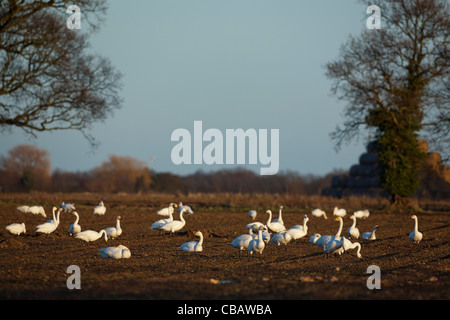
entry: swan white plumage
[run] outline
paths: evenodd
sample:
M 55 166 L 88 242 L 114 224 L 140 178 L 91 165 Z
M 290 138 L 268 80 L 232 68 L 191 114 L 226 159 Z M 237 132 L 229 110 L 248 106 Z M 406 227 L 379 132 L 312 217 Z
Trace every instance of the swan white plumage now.
M 366 219 L 368 218 L 370 214 L 369 210 L 365 209 L 367 210 L 359 210 L 354 212 L 353 215 L 354 216 L 357 218 L 362 219 Z
M 344 237 L 343 238 L 343 250 L 346 251 L 354 249 L 358 249 L 357 250 L 356 254 L 359 259 L 362 259 L 362 256 L 360 252 L 361 250 L 361 245 L 359 242 L 355 242 L 353 243 L 349 240 Z
M 289 229 L 287 231 L 293 240 L 297 240 L 305 236 L 306 236 L 308 230 L 307 223 L 309 220 L 310 219 L 306 216 L 308 215 L 304 215 L 303 221 L 303 225 L 295 225 L 293 226 Z
M 126 247 L 122 245 L 120 245 L 116 247 L 108 247 L 100 249 L 98 249 L 99 252 L 101 257 L 104 258 L 120 259 L 125 258 L 130 258 L 131 256 L 131 251 Z
M 410 218 L 414 220 L 415 220 L 414 232 L 413 230 L 409 235 L 409 240 L 413 242 L 414 243 L 418 243 L 422 240 L 423 236 L 423 235 L 418 229 L 418 219 L 416 215 L 412 215 Z
M 376 231 L 378 227 L 379 226 L 375 225 L 372 230 L 371 232 L 364 232 L 361 237 L 366 240 L 376 240 L 375 230 Z
M 258 237 L 251 240 L 247 248 L 248 254 L 249 252 L 251 256 L 254 252 L 259 253 L 260 253 L 260 258 L 265 247 L 265 243 L 262 238 L 262 232 L 263 232 L 265 228 L 264 226 L 260 226 L 259 228 L 258 226 Z
M 180 213 L 183 208 L 187 209 L 186 210 L 186 213 L 191 214 L 193 214 L 194 213 L 191 207 L 186 205 L 182 205 L 184 204 L 181 202 L 179 202 L 178 206 L 178 210 Z
M 177 205 L 175 203 L 171 202 L 168 207 L 163 208 L 157 211 L 158 216 L 159 215 L 166 216 L 170 216 L 171 212 L 173 215 L 174 210 L 174 206 L 176 209 Z
M 16 208 L 19 212 L 24 213 L 28 213 L 29 211 L 29 206 L 25 205 L 21 205 L 23 206 L 20 206 Z
M 93 230 L 89 230 L 83 231 L 80 232 L 75 235 L 75 238 L 82 240 L 86 242 L 91 242 L 100 239 L 103 235 L 106 243 L 108 240 L 106 231 L 102 229 L 98 232 Z
M 254 223 L 250 223 L 246 225 L 246 228 L 249 229 L 251 228 L 253 231 L 257 233 L 258 232 L 258 228 L 262 226 L 264 226 L 264 224 L 260 222 L 252 222 Z
M 165 219 L 160 219 L 154 222 L 149 229 L 151 230 L 155 230 L 159 229 L 164 225 L 168 223 L 173 221 L 173 210 L 171 211 L 169 211 L 169 218 Z
M 184 207 L 180 213 L 180 220 L 174 220 L 162 226 L 161 227 L 160 229 L 164 231 L 170 232 L 170 235 L 177 231 L 181 230 L 184 226 L 185 226 L 186 222 L 183 217 L 183 216 L 187 211 L 186 207 L 185 209 Z
M 76 218 L 75 222 L 69 226 L 69 235 L 71 236 L 76 233 L 81 232 L 81 226 L 78 224 L 79 220 L 79 216 L 77 212 L 76 211 L 72 211 L 74 212 L 71 212 Z
M 59 224 L 59 219 L 62 208 L 58 209 L 54 206 L 52 210 L 53 215 L 53 219 L 46 222 L 37 226 L 36 227 L 36 232 L 42 233 L 49 234 L 55 231 Z M 55 216 L 55 214 L 56 210 L 57 212 Z
M 26 230 L 25 223 L 14 223 L 7 226 L 6 225 L 6 230 L 12 234 L 18 235 L 22 234 L 20 233 L 26 234 Z
M 286 231 L 281 231 L 274 235 L 269 241 L 279 246 L 282 244 L 286 246 L 292 239 L 291 235 Z
M 312 215 L 315 217 L 320 218 L 320 217 L 324 217 L 324 219 L 327 219 L 326 212 L 322 210 L 317 208 L 312 211 Z
M 270 231 L 276 232 L 285 231 L 286 229 L 285 227 L 282 223 L 278 222 L 271 222 L 272 218 L 272 214 L 271 210 L 267 210 L 266 213 L 270 214 L 267 222 L 266 225 Z
M 43 216 L 44 217 L 46 217 L 46 214 L 44 208 L 41 206 L 31 206 L 30 208 L 29 206 L 28 212 L 33 214 L 35 215 L 39 215 L 39 214 Z
M 360 235 L 360 231 L 359 230 L 356 226 L 356 217 L 353 215 L 349 218 L 353 220 L 353 224 L 347 230 L 347 235 L 351 238 L 358 239 Z
M 106 208 L 103 201 L 99 201 L 98 205 L 93 209 L 93 214 L 100 215 L 105 215 L 106 211 Z
M 199 252 L 203 251 L 203 246 L 202 248 L 203 240 L 203 236 L 202 232 L 199 231 L 195 233 L 195 235 L 200 237 L 199 241 L 190 241 L 183 244 L 179 247 L 182 250 L 188 252 Z
M 103 229 L 106 231 L 108 238 L 113 239 L 119 237 L 122 233 L 121 225 L 120 224 L 121 216 L 117 216 L 116 219 L 116 226 L 114 227 L 110 227 Z
M 341 217 L 343 218 L 346 214 L 346 210 L 342 208 L 334 207 L 333 214 L 335 216 Z
M 255 220 L 257 215 L 257 211 L 255 210 L 250 210 L 248 213 L 250 218 L 253 220 Z
M 331 238 L 331 239 L 326 245 L 324 250 L 326 254 L 342 254 L 344 250 L 343 251 L 342 245 L 343 247 L 343 237 L 341 237 L 341 234 L 343 226 L 343 221 L 342 217 L 338 216 L 335 220 L 335 221 L 339 221 L 339 227 L 337 232 L 335 236 Z
M 76 210 L 75 205 L 72 203 L 68 203 L 62 202 L 60 208 L 64 210 L 64 212 L 71 212 Z
M 316 244 L 317 240 L 322 236 L 318 233 L 314 233 L 314 234 L 310 236 L 309 241 L 310 243 L 315 244 Z
M 254 237 L 251 228 L 249 228 L 249 234 L 243 234 L 238 236 L 231 242 L 228 244 L 230 245 L 234 248 L 239 249 L 239 256 L 241 255 L 241 251 L 243 250 L 247 250 L 248 246 L 250 242 Z
M 282 210 L 284 207 L 285 206 L 280 206 L 279 209 L 279 214 L 278 218 L 274 219 L 273 220 L 274 224 L 276 222 L 283 224 L 281 225 L 284 225 L 284 222 L 282 218 Z

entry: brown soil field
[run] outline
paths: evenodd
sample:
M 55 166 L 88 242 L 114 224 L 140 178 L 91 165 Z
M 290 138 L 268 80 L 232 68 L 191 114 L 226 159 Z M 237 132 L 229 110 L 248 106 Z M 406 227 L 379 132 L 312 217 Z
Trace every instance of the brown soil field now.
M 40 194 L 0 194 L 0 299 L 140 299 L 163 300 L 284 300 L 311 299 L 449 299 L 450 215 L 448 211 L 431 211 L 391 213 L 373 208 L 368 219 L 358 221 L 357 226 L 361 232 L 369 231 L 378 224 L 377 241 L 360 240 L 363 258 L 359 260 L 352 249 L 340 257 L 325 257 L 323 251 L 309 242 L 309 236 L 317 232 L 323 235 L 336 233 L 338 224 L 328 212 L 328 220 L 311 216 L 311 208 L 325 206 L 325 200 L 313 199 L 311 204 L 273 196 L 238 196 L 228 195 L 215 198 L 211 196 L 150 195 Z M 262 256 L 239 255 L 237 250 L 228 245 L 237 235 L 248 233 L 245 225 L 251 222 L 247 213 L 252 206 L 259 212 L 256 221 L 267 222 L 268 216 L 264 210 L 271 209 L 277 218 L 280 204 L 284 204 L 283 219 L 287 227 L 302 223 L 303 215 L 308 214 L 308 236 L 280 248 L 272 243 L 267 244 Z M 115 218 L 120 214 L 123 233 L 119 238 L 86 243 L 68 235 L 68 229 L 75 219 L 70 213 L 62 213 L 60 225 L 53 234 L 35 234 L 35 226 L 51 218 L 51 208 L 62 202 L 74 203 L 80 216 L 80 224 L 83 230 L 98 230 L 115 225 Z M 153 222 L 161 218 L 155 212 L 170 202 L 181 201 L 193 207 L 194 214 L 185 216 L 186 224 L 182 230 L 169 237 L 149 228 Z M 121 244 L 131 249 L 131 258 L 118 260 L 101 258 L 97 249 Z M 205 236 L 203 252 L 189 253 L 181 251 L 178 247 L 185 242 L 198 239 L 192 234 L 200 229 Z M 381 289 L 369 290 L 366 284 L 371 274 L 366 272 L 370 265 L 379 266 L 381 273 Z M 68 289 L 66 283 L 71 274 L 66 272 L 70 265 L 79 266 L 81 273 L 81 289 Z M 39 204 L 45 207 L 48 218 L 17 212 L 16 207 L 23 204 L 30 205 Z M 413 213 L 419 217 L 419 229 L 425 236 L 419 244 L 412 244 L 407 238 L 414 226 L 414 221 L 409 218 Z M 16 236 L 9 234 L 5 228 L 9 223 L 26 223 L 27 235 Z M 93 216 L 93 209 L 100 199 L 104 199 L 107 210 L 104 216 Z M 335 203 L 353 213 L 343 198 Z M 344 220 L 344 233 L 351 224 L 348 213 Z M 330 212 L 333 200 L 327 200 Z

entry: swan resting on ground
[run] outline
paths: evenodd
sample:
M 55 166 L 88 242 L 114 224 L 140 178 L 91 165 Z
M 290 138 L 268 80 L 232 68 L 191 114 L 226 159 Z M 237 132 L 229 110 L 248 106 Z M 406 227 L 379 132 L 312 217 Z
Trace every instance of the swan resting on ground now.
M 283 231 L 274 235 L 269 241 L 279 246 L 282 244 L 287 245 L 292 239 L 291 235 L 287 232 L 289 231 Z
M 29 211 L 29 209 L 30 207 L 26 205 L 21 205 L 23 206 L 20 206 L 16 208 L 19 212 L 24 213 L 28 213 Z
M 334 207 L 333 215 L 336 216 L 341 217 L 343 218 L 346 214 L 346 210 L 342 208 Z
M 307 223 L 309 220 L 310 219 L 306 216 L 308 215 L 304 215 L 303 221 L 303 225 L 295 225 L 293 226 L 289 229 L 287 231 L 293 240 L 297 240 L 305 236 L 306 236 L 308 230 Z
M 353 215 L 357 218 L 362 219 L 366 219 L 368 218 L 370 214 L 369 210 L 360 210 L 353 213 Z
M 230 245 L 234 248 L 239 249 L 239 255 L 241 255 L 241 251 L 243 250 L 247 250 L 249 244 L 252 239 L 253 241 L 254 236 L 250 227 L 249 229 L 249 234 L 243 234 L 239 236 L 238 236 L 231 242 L 228 244 Z
M 274 232 L 286 231 L 285 225 L 279 222 L 271 222 L 272 218 L 272 214 L 271 210 L 268 210 L 265 212 L 269 214 L 269 218 L 266 224 L 268 228 L 269 229 Z
M 376 224 L 371 232 L 365 232 L 362 234 L 362 238 L 366 240 L 376 240 L 375 230 L 376 231 L 378 227 Z
M 159 215 L 166 216 L 170 216 L 171 212 L 173 215 L 174 209 L 174 207 L 177 208 L 177 205 L 175 203 L 171 202 L 168 207 L 163 208 L 157 211 L 158 216 Z
M 107 234 L 105 230 L 102 230 L 99 232 L 91 230 L 87 230 L 77 233 L 75 236 L 75 238 L 82 240 L 86 242 L 92 242 L 97 240 L 101 238 L 103 234 L 106 243 L 108 241 Z
M 413 242 L 414 243 L 419 243 L 422 239 L 423 238 L 423 234 L 419 231 L 418 230 L 418 219 L 416 215 L 414 215 L 410 217 L 411 219 L 415 220 L 415 224 L 414 231 L 409 234 L 409 240 Z
M 322 210 L 317 208 L 312 211 L 312 215 L 315 217 L 320 218 L 320 217 L 324 217 L 324 219 L 327 219 L 326 212 Z
M 126 247 L 122 245 L 120 245 L 116 247 L 108 247 L 100 249 L 98 249 L 99 252 L 101 257 L 104 258 L 120 259 L 125 258 L 130 258 L 131 256 L 131 251 Z
M 202 243 L 203 245 L 203 236 L 202 232 L 199 231 L 195 233 L 195 235 L 200 237 L 199 241 L 190 241 L 183 244 L 179 247 L 182 250 L 188 252 L 202 252 L 203 250 Z
M 46 214 L 44 208 L 41 206 L 31 206 L 28 208 L 28 212 L 33 214 L 35 215 L 39 215 L 39 214 L 43 216 L 44 217 L 46 217 Z
M 6 230 L 12 234 L 18 235 L 22 234 L 20 233 L 26 234 L 26 230 L 25 223 L 14 223 L 7 226 L 6 225 Z
M 174 220 L 162 226 L 161 226 L 160 230 L 170 232 L 170 234 L 173 234 L 175 232 L 180 230 L 185 226 L 186 222 L 183 217 L 187 210 L 186 208 L 183 208 L 181 212 L 180 213 L 180 220 Z
M 93 213 L 93 214 L 100 215 L 104 215 L 106 212 L 106 206 L 105 208 L 104 203 L 103 201 L 99 201 L 99 204 L 94 208 Z

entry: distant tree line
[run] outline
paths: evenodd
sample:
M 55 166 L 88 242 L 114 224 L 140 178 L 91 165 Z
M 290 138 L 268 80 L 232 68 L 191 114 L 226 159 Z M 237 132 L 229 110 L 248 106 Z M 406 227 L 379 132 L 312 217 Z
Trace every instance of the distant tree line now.
M 20 145 L 10 150 L 7 156 L 0 157 L 0 192 L 27 192 L 32 191 L 63 192 L 67 193 L 80 192 L 116 193 L 120 192 L 135 193 L 194 193 L 198 192 L 207 193 L 225 192 L 232 193 L 271 193 L 313 195 L 319 195 L 324 188 L 330 186 L 332 177 L 337 174 L 345 173 L 337 170 L 323 176 L 309 174 L 305 175 L 291 171 L 285 171 L 273 176 L 261 176 L 252 171 L 241 168 L 216 171 L 210 172 L 198 171 L 193 174 L 183 176 L 165 172 L 157 172 L 150 170 L 144 162 L 129 156 L 123 156 L 111 155 L 107 161 L 90 170 L 73 172 L 57 169 L 52 172 L 49 152 L 30 145 Z

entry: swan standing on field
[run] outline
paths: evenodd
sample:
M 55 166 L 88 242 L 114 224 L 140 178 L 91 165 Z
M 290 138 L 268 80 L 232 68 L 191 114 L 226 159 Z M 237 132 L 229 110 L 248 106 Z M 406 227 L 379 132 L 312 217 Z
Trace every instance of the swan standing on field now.
M 269 216 L 268 220 L 266 224 L 269 229 L 274 232 L 276 232 L 285 231 L 286 229 L 284 225 L 282 223 L 278 222 L 271 222 L 272 218 L 272 214 L 271 210 L 268 210 L 265 212 L 269 214 Z
M 39 214 L 43 216 L 44 217 L 46 217 L 46 214 L 44 208 L 41 206 L 31 206 L 30 208 L 29 206 L 28 212 L 33 214 L 35 215 L 39 215 Z
M 265 247 L 265 243 L 262 238 L 262 230 L 263 232 L 265 228 L 264 226 L 260 226 L 259 228 L 258 226 L 258 237 L 251 240 L 249 244 L 247 250 L 252 256 L 253 252 L 260 253 L 260 258 Z
M 306 236 L 308 230 L 307 223 L 309 220 L 310 219 L 306 216 L 308 215 L 304 215 L 303 221 L 303 225 L 295 225 L 288 229 L 287 232 L 291 236 L 292 240 L 297 240 L 305 236 Z
M 95 241 L 101 238 L 103 234 L 106 243 L 108 239 L 107 236 L 107 234 L 105 230 L 102 230 L 99 232 L 91 230 L 87 230 L 77 233 L 75 236 L 75 238 L 82 240 L 86 242 L 90 242 Z
M 362 234 L 362 238 L 366 240 L 376 240 L 375 230 L 376 231 L 378 227 L 376 224 L 371 232 L 365 232 Z
M 349 218 L 353 220 L 353 224 L 352 225 L 347 231 L 347 235 L 351 238 L 358 239 L 360 235 L 360 231 L 359 230 L 356 226 L 356 217 L 353 215 Z
M 255 220 L 257 215 L 257 211 L 255 210 L 250 210 L 248 213 L 250 218 L 253 220 Z
M 71 212 L 76 210 L 74 204 L 72 203 L 68 203 L 62 202 L 60 208 L 64 210 L 64 212 Z
M 22 234 L 20 233 L 26 234 L 26 232 L 25 223 L 14 223 L 7 226 L 6 225 L 6 230 L 12 234 L 18 235 Z
M 190 241 L 183 244 L 179 247 L 182 250 L 188 252 L 199 252 L 203 251 L 203 246 L 202 248 L 203 240 L 203 236 L 202 232 L 199 231 L 195 233 L 195 235 L 200 237 L 199 241 Z
M 320 209 L 315 209 L 312 211 L 312 215 L 315 217 L 320 218 L 320 217 L 324 217 L 324 219 L 327 219 L 326 212 Z
M 415 224 L 414 231 L 409 234 L 409 240 L 413 242 L 414 243 L 418 243 L 422 240 L 423 236 L 423 234 L 419 231 L 418 230 L 418 219 L 416 215 L 412 215 L 410 218 L 414 220 L 415 220 Z
M 354 212 L 353 215 L 354 216 L 357 218 L 362 219 L 367 219 L 369 217 L 370 213 L 368 210 L 361 210 Z
M 24 213 L 29 213 L 29 209 L 30 207 L 26 205 L 21 205 L 23 206 L 20 206 L 16 208 L 19 212 Z
M 360 252 L 361 250 L 361 245 L 359 242 L 355 242 L 353 243 L 349 240 L 344 237 L 343 238 L 343 247 L 344 251 L 352 250 L 353 249 L 357 249 L 357 250 L 356 254 L 359 259 L 362 259 L 362 256 Z
M 116 247 L 108 247 L 100 249 L 98 249 L 99 252 L 101 257 L 104 258 L 120 259 L 125 258 L 130 258 L 131 254 L 130 250 L 126 247 L 122 245 L 120 245 Z
M 171 213 L 172 215 L 174 211 L 174 207 L 177 208 L 177 205 L 174 203 L 170 203 L 168 207 L 163 208 L 157 211 L 157 215 L 168 216 L 170 216 Z
M 76 216 L 76 219 L 74 223 L 70 225 L 69 230 L 69 235 L 72 236 L 72 235 L 77 233 L 81 231 L 81 226 L 78 224 L 79 220 L 79 216 L 77 212 L 75 211 L 73 211 L 72 214 Z
M 185 226 L 186 222 L 183 217 L 183 216 L 187 211 L 186 207 L 185 209 L 184 207 L 180 213 L 180 220 L 174 220 L 162 226 L 160 229 L 164 231 L 170 232 L 169 236 L 170 235 L 171 235 L 175 232 L 180 230 Z
M 333 215 L 339 217 L 344 218 L 346 214 L 346 210 L 342 208 L 334 207 Z
M 279 209 L 279 214 L 278 218 L 277 218 L 273 220 L 274 224 L 276 222 L 283 224 L 281 225 L 284 225 L 284 222 L 282 218 L 282 210 L 284 207 L 285 206 L 280 206 Z
M 286 246 L 292 239 L 291 235 L 286 231 L 282 231 L 274 235 L 269 241 L 279 246 L 282 244 Z
M 49 234 L 55 231 L 59 224 L 60 212 L 61 214 L 62 208 L 58 209 L 54 206 L 52 210 L 53 214 L 53 219 L 46 222 L 37 226 L 36 227 L 36 232 L 41 233 Z M 55 217 L 55 214 L 56 210 L 57 212 Z
M 117 216 L 116 221 L 116 227 L 110 227 L 103 229 L 106 231 L 108 238 L 109 238 L 113 239 L 118 237 L 122 234 L 122 230 L 120 224 L 121 216 Z
M 160 219 L 154 222 L 149 229 L 152 230 L 157 230 L 161 228 L 164 225 L 168 223 L 173 221 L 173 210 L 171 211 L 169 211 L 169 218 L 167 219 Z
M 98 205 L 94 208 L 93 213 L 93 214 L 100 215 L 105 215 L 106 211 L 106 208 L 103 201 L 99 201 Z

